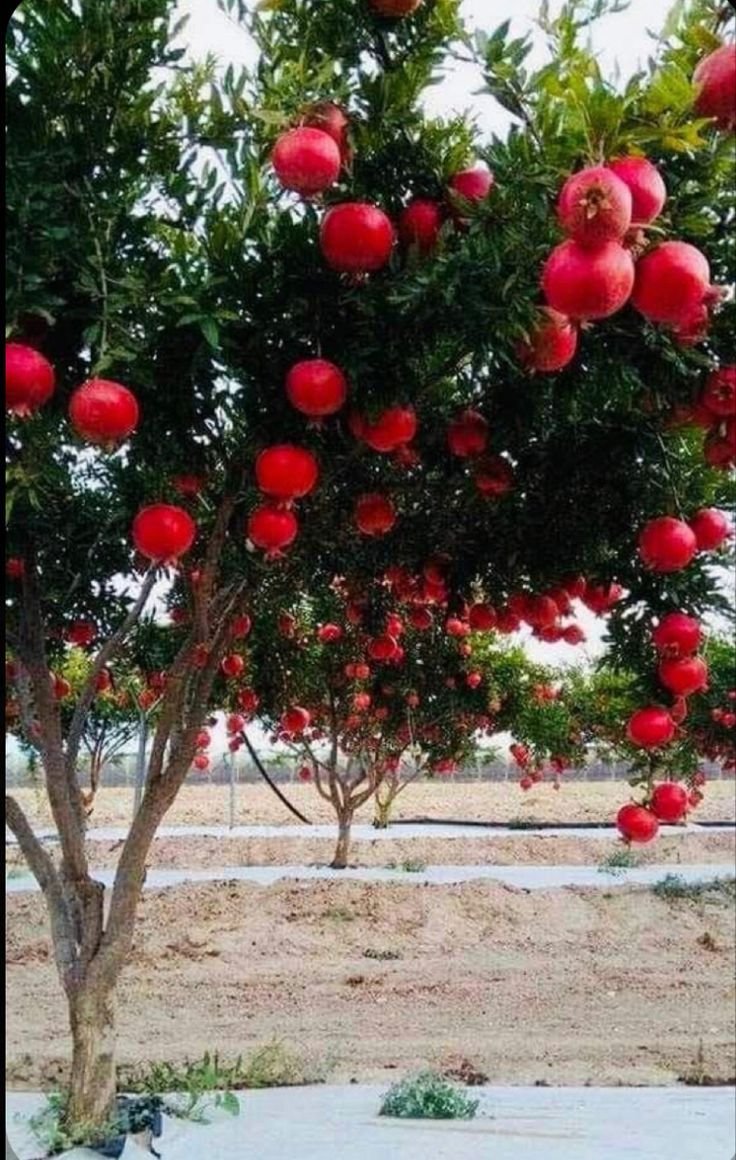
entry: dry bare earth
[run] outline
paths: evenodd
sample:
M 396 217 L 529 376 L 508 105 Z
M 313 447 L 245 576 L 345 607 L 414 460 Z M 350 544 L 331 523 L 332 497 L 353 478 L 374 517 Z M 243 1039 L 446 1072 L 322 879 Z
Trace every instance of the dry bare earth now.
M 551 823 L 578 821 L 613 823 L 618 810 L 632 792 L 625 782 L 566 782 L 558 793 L 545 783 L 525 794 L 516 783 L 433 781 L 408 786 L 396 802 L 395 819 L 421 817 L 507 822 L 513 819 Z M 229 787 L 204 784 L 184 787 L 164 820 L 169 824 L 227 824 L 229 817 Z M 237 824 L 299 824 L 264 784 L 244 784 L 237 786 Z M 692 820 L 736 820 L 736 783 L 732 778 L 708 783 L 703 804 L 692 814 Z M 132 790 L 124 788 L 103 788 L 99 793 L 91 821 L 93 825 L 128 825 L 132 810 Z M 319 798 L 313 786 L 297 784 L 282 787 L 291 801 L 314 822 L 334 822 L 331 806 Z M 36 826 L 49 826 L 51 821 L 44 793 L 31 789 L 13 790 Z M 371 822 L 373 814 L 370 802 L 358 812 L 357 820 Z
M 459 1054 L 499 1083 L 668 1083 L 690 1070 L 702 1039 L 706 1071 L 722 1080 L 733 1076 L 734 926 L 731 906 L 724 901 L 663 901 L 646 889 L 519 891 L 484 881 L 447 888 L 342 882 L 283 883 L 265 888 L 242 883 L 193 885 L 144 895 L 135 948 L 123 979 L 120 1009 L 120 1058 L 125 1064 L 147 1059 L 181 1060 L 215 1048 L 230 1057 L 277 1037 L 319 1061 L 334 1062 L 333 1080 L 384 1081 L 394 1074 Z M 50 957 L 44 907 L 39 896 L 17 895 L 8 898 L 8 1080 L 15 1086 L 60 1078 L 69 1048 L 62 997 Z M 378 961 L 365 952 L 399 955 L 397 961 Z

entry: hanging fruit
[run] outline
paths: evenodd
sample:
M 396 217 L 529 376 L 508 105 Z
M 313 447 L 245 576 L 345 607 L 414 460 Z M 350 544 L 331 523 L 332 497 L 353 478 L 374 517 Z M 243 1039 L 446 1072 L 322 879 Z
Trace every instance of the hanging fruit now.
M 159 564 L 173 564 L 190 549 L 195 538 L 197 529 L 195 524 L 188 512 L 176 506 L 167 504 L 154 504 L 140 510 L 134 520 L 132 528 L 132 537 L 136 550 L 153 562 Z
M 320 418 L 334 414 L 344 405 L 347 395 L 347 381 L 344 374 L 335 364 L 323 359 L 308 359 L 295 364 L 290 370 L 286 379 L 286 392 L 290 402 L 301 413 L 314 418 Z
M 554 249 L 545 263 L 542 276 L 542 288 L 549 306 L 571 319 L 580 321 L 606 318 L 620 310 L 627 302 L 634 286 L 635 269 L 631 253 L 617 242 L 608 242 L 592 250 L 583 247 L 573 240 L 567 240 Z
M 320 232 L 320 243 L 323 255 L 329 266 L 338 272 L 361 275 L 381 269 L 390 259 L 395 239 L 393 225 L 384 212 L 369 203 L 354 202 L 336 205 L 327 212 L 323 220 Z
M 21 343 L 9 342 L 6 346 L 5 356 L 6 394 L 6 410 L 21 418 L 27 417 L 49 400 L 55 390 L 55 371 L 46 358 L 33 348 Z
M 652 519 L 641 531 L 638 544 L 639 554 L 645 566 L 652 571 L 662 573 L 674 572 L 685 568 L 693 559 L 697 551 L 697 542 L 695 534 L 685 521 L 665 516 Z
M 602 165 L 585 169 L 569 177 L 561 191 L 557 206 L 558 220 L 565 233 L 583 247 L 594 248 L 609 242 L 620 242 L 628 232 L 632 219 L 632 196 L 629 187 L 611 170 Z
M 266 494 L 272 498 L 289 502 L 303 497 L 311 492 L 317 483 L 319 472 L 317 461 L 308 450 L 289 444 L 280 444 L 267 448 L 258 455 L 255 464 L 255 473 L 258 486 Z
M 342 163 L 340 148 L 331 135 L 318 128 L 303 127 L 288 131 L 278 139 L 272 153 L 272 162 L 277 178 L 285 189 L 297 192 L 307 198 L 323 192 L 335 183 L 339 176 Z
M 74 431 L 88 442 L 108 447 L 113 447 L 124 441 L 137 427 L 139 420 L 139 407 L 136 397 L 128 388 L 114 381 L 102 379 L 89 379 L 74 391 L 69 402 L 69 418 Z
M 392 501 L 387 497 L 378 493 L 370 493 L 362 496 L 358 499 L 355 506 L 354 517 L 357 526 L 363 535 L 372 536 L 382 536 L 389 532 L 393 527 L 396 521 L 396 512 Z
M 298 523 L 293 511 L 265 504 L 255 509 L 249 517 L 247 528 L 248 539 L 257 547 L 265 551 L 268 557 L 276 557 L 295 540 L 298 532 Z

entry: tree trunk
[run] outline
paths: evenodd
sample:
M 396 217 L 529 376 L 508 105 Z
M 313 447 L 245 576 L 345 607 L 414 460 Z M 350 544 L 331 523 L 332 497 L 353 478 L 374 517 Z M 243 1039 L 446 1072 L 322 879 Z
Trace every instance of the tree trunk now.
M 69 996 L 69 1011 L 73 1048 L 69 1104 L 67 1111 L 67 1126 L 71 1131 L 89 1133 L 108 1124 L 114 1112 L 116 1089 L 115 1056 L 115 1001 L 114 992 L 82 985 L 79 991 Z
M 391 797 L 381 802 L 377 797 L 375 801 L 375 813 L 373 823 L 374 828 L 381 829 L 389 828 L 388 827 L 393 804 L 393 798 Z
M 347 866 L 347 860 L 350 846 L 352 817 L 352 812 L 339 818 L 338 839 L 334 857 L 330 868 L 337 869 L 345 869 Z

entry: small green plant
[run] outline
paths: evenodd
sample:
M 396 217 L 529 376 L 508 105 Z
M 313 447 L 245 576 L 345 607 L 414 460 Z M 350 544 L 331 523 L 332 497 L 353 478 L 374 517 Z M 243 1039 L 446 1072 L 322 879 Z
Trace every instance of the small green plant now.
M 602 860 L 598 867 L 598 872 L 612 874 L 622 873 L 626 870 L 635 868 L 641 864 L 641 859 L 627 846 L 623 844 L 614 848 L 607 857 Z
M 354 921 L 355 916 L 353 912 L 346 907 L 331 907 L 323 912 L 323 917 L 332 921 L 339 922 L 350 922 Z
M 707 1070 L 703 1040 L 700 1038 L 696 1055 L 687 1071 L 678 1077 L 678 1082 L 688 1086 L 708 1087 L 713 1086 L 733 1086 L 736 1081 L 736 1077 L 713 1076 Z
M 245 1086 L 242 1082 L 242 1061 L 240 1057 L 232 1064 L 222 1064 L 217 1053 L 206 1052 L 200 1060 L 193 1062 L 186 1061 L 180 1066 L 166 1062 L 152 1062 L 141 1075 L 129 1083 L 129 1090 L 160 1097 L 164 1100 L 164 1109 L 174 1116 L 206 1123 L 203 1106 L 205 1097 L 211 1097 L 213 1105 L 233 1115 L 239 1113 L 239 1102 L 232 1089 Z
M 378 1115 L 397 1118 L 447 1120 L 474 1119 L 480 1101 L 470 1098 L 459 1088 L 434 1071 L 425 1071 L 401 1081 L 392 1086 L 383 1098 Z
M 659 898 L 669 901 L 681 900 L 690 901 L 724 901 L 736 899 L 736 877 L 726 877 L 705 881 L 688 883 L 682 876 L 676 874 L 668 874 L 654 885 L 651 890 Z
M 527 818 L 519 816 L 516 816 L 509 819 L 507 826 L 509 829 L 518 830 L 532 829 L 538 827 L 540 823 L 538 819 L 531 816 Z
M 160 1114 L 163 1105 L 160 1097 L 152 1095 L 130 1098 L 126 1096 L 118 1096 L 116 1113 L 106 1124 L 94 1126 L 84 1123 L 77 1123 L 72 1130 L 67 1125 L 68 1092 L 64 1091 L 48 1096 L 44 1107 L 29 1120 L 29 1126 L 47 1156 L 52 1156 L 79 1146 L 100 1149 L 131 1132 L 136 1133 L 151 1128 L 155 1134 L 160 1134 Z
M 400 862 L 392 861 L 387 863 L 385 868 L 390 869 L 398 869 L 408 873 L 420 873 L 426 870 L 426 863 L 417 859 L 407 859 Z
M 375 949 L 371 948 L 367 948 L 363 953 L 363 957 L 378 961 L 397 961 L 403 957 L 399 952 L 388 949 L 384 950 Z

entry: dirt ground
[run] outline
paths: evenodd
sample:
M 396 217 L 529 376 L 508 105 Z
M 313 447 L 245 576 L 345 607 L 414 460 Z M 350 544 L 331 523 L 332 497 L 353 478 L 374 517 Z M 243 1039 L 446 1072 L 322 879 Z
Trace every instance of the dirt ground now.
M 545 782 L 525 794 L 516 783 L 463 782 L 433 780 L 409 785 L 396 801 L 395 819 L 418 817 L 465 820 L 547 822 L 588 821 L 613 823 L 616 813 L 632 792 L 625 782 L 568 782 L 557 792 Z M 229 824 L 229 787 L 204 784 L 184 787 L 164 820 L 169 824 Z M 264 784 L 240 784 L 236 790 L 236 824 L 300 824 Z M 732 778 L 709 782 L 705 789 L 705 799 L 691 817 L 695 820 L 736 820 L 736 782 Z M 128 825 L 132 811 L 132 790 L 125 788 L 102 788 L 91 818 L 91 825 Z M 334 822 L 333 810 L 310 785 L 295 784 L 281 787 L 298 809 L 314 822 Z M 49 826 L 51 821 L 44 793 L 31 789 L 13 790 L 35 825 Z M 357 814 L 357 820 L 371 822 L 373 815 L 370 802 Z
M 416 838 L 353 842 L 349 861 L 351 865 L 368 867 L 484 864 L 599 865 L 613 855 L 623 851 L 622 842 L 612 838 L 607 840 L 518 834 L 514 837 L 442 838 Z M 329 864 L 334 854 L 334 839 L 162 837 L 153 842 L 147 866 L 183 869 L 244 866 Z M 709 863 L 736 864 L 736 834 L 703 832 L 661 837 L 650 845 L 632 851 L 632 864 L 690 864 Z M 90 862 L 97 869 L 116 866 L 121 847 L 121 842 L 90 841 L 88 845 Z M 16 847 L 6 847 L 6 867 L 26 868 L 22 856 Z M 59 848 L 50 844 L 48 848 L 53 857 Z
M 734 930 L 731 904 L 718 895 L 697 901 L 665 901 L 646 889 L 522 891 L 487 882 L 444 887 L 343 882 L 281 883 L 267 888 L 241 883 L 202 884 L 145 893 L 134 950 L 122 982 L 119 1010 L 120 1062 L 197 1058 L 208 1048 L 230 1058 L 274 1039 L 303 1053 L 333 1081 L 385 1081 L 397 1074 L 458 1055 L 498 1083 L 605 1084 L 662 1084 L 701 1069 L 723 1082 L 734 1076 L 733 977 Z M 63 1078 L 69 1046 L 62 995 L 50 957 L 44 906 L 38 895 L 8 897 L 7 954 L 8 1080 L 14 1087 Z

